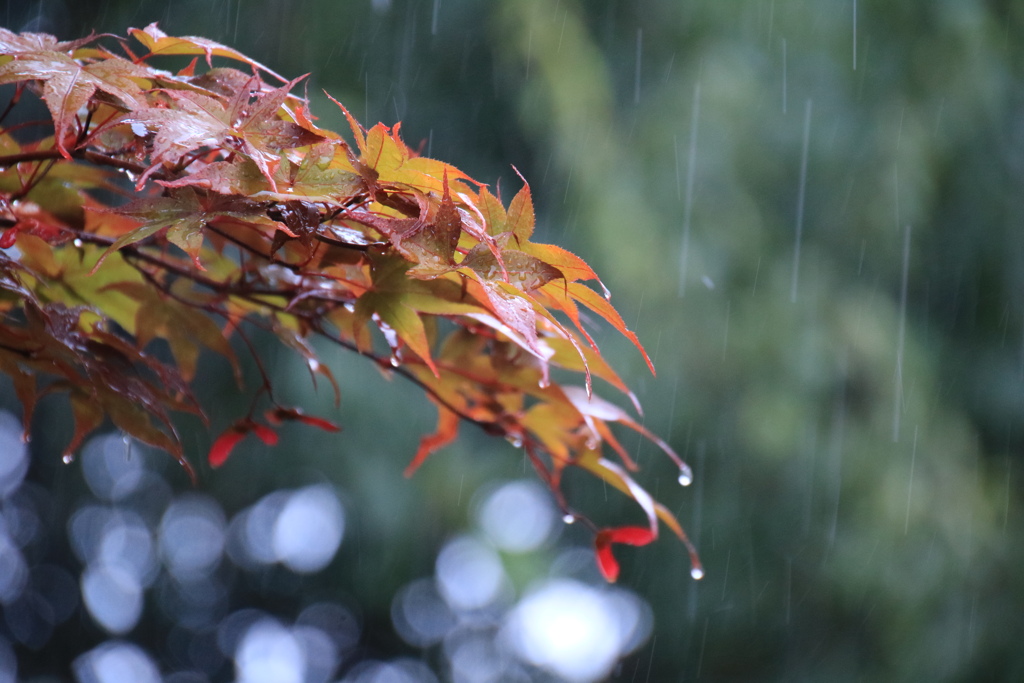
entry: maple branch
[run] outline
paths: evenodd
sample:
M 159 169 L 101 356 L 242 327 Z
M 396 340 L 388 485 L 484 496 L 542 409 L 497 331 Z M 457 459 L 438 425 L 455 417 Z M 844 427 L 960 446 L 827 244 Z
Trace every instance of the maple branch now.
M 71 151 L 71 157 L 87 160 L 97 165 L 111 167 L 137 174 L 145 173 L 147 167 L 138 163 L 120 159 L 101 153 L 90 150 L 79 150 Z M 3 168 L 26 162 L 50 160 L 59 161 L 64 158 L 58 149 L 48 149 L 0 156 L 0 168 Z
M 202 411 L 187 389 L 196 372 L 194 343 L 226 356 L 240 374 L 229 336 L 238 330 L 262 378 L 247 415 L 216 441 L 206 457 L 213 468 L 223 464 L 235 442 L 251 432 L 269 444 L 277 434 L 252 414 L 266 393 L 278 419 L 295 419 L 318 427 L 333 424 L 275 404 L 271 375 L 242 322 L 271 333 L 307 359 L 310 371 L 335 379 L 309 344 L 314 334 L 404 377 L 422 390 L 440 411 L 436 432 L 422 439 L 412 467 L 453 439 L 462 421 L 521 446 L 565 515 L 595 531 L 599 567 L 610 581 L 618 575 L 611 543 L 646 544 L 657 536 L 658 515 L 688 546 L 695 569 L 700 565 L 677 521 L 621 469 L 600 458 L 601 443 L 627 458 L 608 425 L 623 423 L 656 443 L 685 468 L 668 446 L 612 404 L 590 401 L 591 371 L 633 398 L 621 380 L 605 363 L 582 323 L 590 310 L 632 341 L 650 365 L 643 347 L 615 309 L 581 281 L 600 280 L 584 261 L 558 247 L 530 242 L 536 220 L 528 183 L 507 204 L 450 164 L 420 157 L 399 138 L 400 124 L 364 129 L 339 102 L 359 149 L 317 126 L 305 100 L 287 94 L 300 78 L 271 89 L 258 77 L 216 77 L 213 91 L 191 67 L 172 75 L 146 63 L 171 44 L 175 53 L 218 54 L 271 73 L 249 57 L 202 39 L 168 37 L 154 25 L 131 33 L 151 51 L 140 58 L 122 43 L 128 62 L 102 50 L 75 57 L 74 48 L 89 42 L 54 43 L 65 56 L 41 62 L 31 40 L 0 40 L 0 81 L 18 88 L 0 121 L 19 99 L 26 83 L 38 83 L 53 117 L 51 150 L 8 137 L 10 154 L 0 156 L 0 174 L 16 192 L 2 195 L 0 246 L 20 246 L 13 261 L 0 253 L 1 275 L 7 317 L 0 317 L 2 373 L 52 373 L 80 394 L 71 397 L 75 429 L 69 453 L 108 416 L 125 432 L 177 455 L 191 473 L 169 411 Z M 559 486 L 568 467 L 580 467 L 635 499 L 648 515 L 649 527 L 601 528 L 571 508 Z M 548 380 L 551 365 L 586 373 L 587 394 Z M 137 199 L 119 209 L 104 197 L 87 191 L 99 167 L 105 189 Z M 175 362 L 167 365 L 148 357 L 138 340 L 168 342 Z M 61 178 L 70 192 L 41 192 L 40 181 L 56 168 L 70 171 Z M 85 96 L 55 98 L 84 69 L 89 75 Z M 63 223 L 71 208 L 90 212 L 89 228 Z M 574 331 L 554 317 L 565 313 L 594 350 L 585 356 Z M 79 286 L 116 247 L 102 280 Z M 18 388 L 28 408 L 51 387 Z M 108 146 L 106 132 L 126 121 L 133 125 Z M 566 283 L 563 293 L 539 289 L 559 277 Z M 129 174 L 135 186 L 113 181 L 114 170 Z M 382 355 L 375 331 L 384 335 L 392 355 Z M 33 204 L 11 202 L 35 189 Z M 101 406 L 82 399 L 88 392 L 103 399 Z M 95 213 L 121 215 L 109 222 Z M 580 355 L 568 362 L 569 345 Z

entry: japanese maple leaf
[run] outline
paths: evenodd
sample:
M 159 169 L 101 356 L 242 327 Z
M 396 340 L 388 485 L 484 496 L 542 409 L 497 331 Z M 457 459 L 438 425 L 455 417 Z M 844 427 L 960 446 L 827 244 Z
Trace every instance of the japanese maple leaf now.
M 334 153 L 332 148 L 327 154 L 323 148 L 334 147 L 328 143 L 319 143 L 311 148 L 298 166 L 282 157 L 273 178 L 278 188 L 277 192 L 271 191 L 269 183 L 255 162 L 249 159 L 239 158 L 232 161 L 217 161 L 201 167 L 185 176 L 173 181 L 156 181 L 166 187 L 180 187 L 193 186 L 228 195 L 232 194 L 288 202 L 294 201 L 344 203 L 364 188 L 361 177 L 343 169 L 330 167 L 330 160 Z
M 151 55 L 185 55 L 204 54 L 208 65 L 212 67 L 212 56 L 219 56 L 226 57 L 244 62 L 273 76 L 283 82 L 287 80 L 262 64 L 246 56 L 234 49 L 205 38 L 192 36 L 176 37 L 169 36 L 159 28 L 157 23 L 153 22 L 144 29 L 130 28 L 129 33 L 149 49 Z
M 420 265 L 409 272 L 414 277 L 435 277 L 455 266 L 454 257 L 462 232 L 462 224 L 460 215 L 451 197 L 448 183 L 447 170 L 443 178 L 443 197 L 433 219 L 428 222 L 420 222 L 414 230 L 404 235 L 402 240 L 403 252 L 412 255 Z
M 203 231 L 207 223 L 218 217 L 229 217 L 252 220 L 252 206 L 226 198 L 200 196 L 192 188 L 186 187 L 169 197 L 139 199 L 111 212 L 141 221 L 141 226 L 120 236 L 104 253 L 94 267 L 94 273 L 110 253 L 140 241 L 166 229 L 166 239 L 187 253 L 197 268 L 203 270 L 199 255 L 203 242 Z
M 71 51 L 94 40 L 98 36 L 92 35 L 72 41 L 59 41 L 53 36 L 49 34 L 25 32 L 18 34 L 4 28 L 0 27 L 0 54 L 12 54 L 22 52 L 46 51 L 67 52 Z
M 141 89 L 134 79 L 146 79 L 152 74 L 147 70 L 127 60 L 115 57 L 83 65 L 65 53 L 51 50 L 14 53 L 14 59 L 0 66 L 0 84 L 27 81 L 42 82 L 43 98 L 53 118 L 57 148 L 64 157 L 70 159 L 67 139 L 80 109 L 85 106 L 98 90 L 113 97 L 129 110 L 145 107 L 145 101 Z
M 131 125 L 136 135 L 143 136 L 149 129 L 155 133 L 150 154 L 151 165 L 139 179 L 135 189 L 141 190 L 149 176 L 166 164 L 175 164 L 186 154 L 203 146 L 217 146 L 223 139 L 228 131 L 224 103 L 214 98 L 199 93 L 168 91 L 175 107 L 152 106 L 132 112 L 121 121 Z
M 322 138 L 294 123 L 280 119 L 278 114 L 292 87 L 306 76 L 302 76 L 268 92 L 260 92 L 253 104 L 249 102 L 249 88 L 244 88 L 238 93 L 245 96 L 236 98 L 232 103 L 231 114 L 232 125 L 231 134 L 239 140 L 246 155 L 255 162 L 270 184 L 273 191 L 278 192 L 274 175 L 281 161 L 280 154 L 282 150 L 305 146 L 320 142 Z
M 132 113 L 124 119 L 138 134 L 137 125 L 155 132 L 150 160 L 151 165 L 136 184 L 140 189 L 147 178 L 165 164 L 174 164 L 187 154 L 202 147 L 213 148 L 223 146 L 238 147 L 243 154 L 254 162 L 275 193 L 277 189 L 274 175 L 281 162 L 280 155 L 282 150 L 309 145 L 321 141 L 320 137 L 291 122 L 280 119 L 278 114 L 290 90 L 302 77 L 270 91 L 261 93 L 259 78 L 253 77 L 227 101 L 195 92 L 170 90 L 165 92 L 175 106 L 165 108 L 153 107 Z M 255 102 L 250 102 L 253 91 L 257 93 Z

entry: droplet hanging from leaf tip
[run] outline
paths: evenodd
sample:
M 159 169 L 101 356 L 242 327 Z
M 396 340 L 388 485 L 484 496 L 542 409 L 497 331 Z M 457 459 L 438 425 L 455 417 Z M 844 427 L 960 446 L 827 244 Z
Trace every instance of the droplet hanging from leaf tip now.
M 523 445 L 523 440 L 520 436 L 512 434 L 506 437 L 508 442 L 515 448 L 521 448 Z
M 563 516 L 562 520 L 566 524 L 572 524 L 576 521 L 576 517 L 572 513 L 568 513 Z
M 702 568 L 698 566 L 699 567 L 693 567 L 690 572 L 691 576 L 694 580 L 700 580 L 705 577 L 705 573 Z
M 396 368 L 400 366 L 400 362 L 398 358 L 395 356 L 391 356 L 390 358 L 390 362 L 391 366 Z
M 73 245 L 77 248 L 82 248 L 83 244 L 83 241 L 79 238 L 75 238 L 73 241 Z
M 64 464 L 68 465 L 74 462 L 75 457 L 73 453 L 66 453 L 62 456 L 62 460 Z
M 693 477 L 692 472 L 689 467 L 684 465 L 680 470 L 680 473 L 678 477 L 678 483 L 682 486 L 689 486 L 693 481 Z

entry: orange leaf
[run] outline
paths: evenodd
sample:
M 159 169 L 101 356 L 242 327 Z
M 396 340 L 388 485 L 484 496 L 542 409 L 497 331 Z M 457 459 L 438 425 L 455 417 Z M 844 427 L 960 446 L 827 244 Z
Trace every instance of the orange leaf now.
M 584 280 L 600 280 L 596 274 L 582 258 L 556 245 L 549 244 L 525 243 L 519 248 L 524 252 L 559 270 L 568 281 Z
M 171 37 L 158 28 L 157 22 L 149 24 L 145 29 L 130 28 L 129 33 L 149 49 L 151 54 L 172 55 L 186 55 L 201 54 L 205 55 L 207 64 L 212 67 L 212 56 L 223 56 L 247 63 L 273 76 L 283 82 L 287 80 L 258 62 L 233 49 L 211 40 L 198 37 Z
M 506 230 L 511 232 L 520 245 L 525 244 L 533 233 L 535 222 L 535 218 L 531 192 L 528 184 L 525 184 L 510 203 L 507 214 Z
M 496 237 L 507 230 L 506 226 L 507 222 L 507 212 L 500 202 L 486 187 L 482 187 L 478 193 L 479 200 L 477 204 L 478 209 L 484 220 L 486 232 L 493 237 Z
M 456 439 L 460 420 L 459 415 L 442 405 L 437 404 L 439 415 L 437 428 L 434 433 L 422 437 L 416 454 L 404 472 L 406 477 L 410 477 L 425 460 L 430 455 Z
M 607 300 L 583 284 L 574 282 L 568 285 L 569 293 L 575 300 L 579 301 L 613 325 L 617 330 L 631 341 L 641 353 L 652 374 L 656 374 L 652 361 L 635 334 L 626 327 L 625 323 L 619 314 Z

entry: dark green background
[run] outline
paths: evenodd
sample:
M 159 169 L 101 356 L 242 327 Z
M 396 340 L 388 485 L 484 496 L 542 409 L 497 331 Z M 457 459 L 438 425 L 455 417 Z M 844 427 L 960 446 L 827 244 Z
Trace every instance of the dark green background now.
M 1024 241 L 1021 230 L 1024 169 L 1024 4 L 997 1 L 707 0 L 284 1 L 38 2 L 27 8 L 8 0 L 0 14 L 8 29 L 49 31 L 65 38 L 158 22 L 167 33 L 200 35 L 232 45 L 288 77 L 310 72 L 309 92 L 324 127 L 343 129 L 341 117 L 320 93 L 325 87 L 365 123 L 402 121 L 405 140 L 510 193 L 518 187 L 513 165 L 531 182 L 538 211 L 538 238 L 576 250 L 603 275 L 617 305 L 656 361 L 658 376 L 648 376 L 638 355 L 606 328 L 599 341 L 646 406 L 645 425 L 670 440 L 695 468 L 695 486 L 678 488 L 670 465 L 649 445 L 629 440 L 645 469 L 641 480 L 675 510 L 698 544 L 709 576 L 694 585 L 683 549 L 667 537 L 652 548 L 623 550 L 623 584 L 640 592 L 655 607 L 655 638 L 622 665 L 621 680 L 1019 680 L 1024 677 L 1024 591 L 1021 477 L 1024 436 Z M 332 569 L 294 590 L 274 593 L 281 607 L 312 596 L 347 595 L 365 610 L 367 652 L 384 657 L 408 650 L 390 631 L 387 608 L 393 591 L 410 579 L 430 573 L 441 540 L 465 521 L 468 497 L 483 481 L 520 474 L 523 458 L 512 447 L 469 432 L 408 482 L 400 473 L 433 415 L 416 391 L 350 359 L 329 357 L 342 386 L 341 435 L 329 438 L 297 428 L 285 444 L 201 477 L 231 511 L 266 491 L 324 473 L 347 491 L 350 531 Z M 330 414 L 330 391 L 313 395 L 297 360 L 268 351 L 286 394 Z M 636 511 L 582 478 L 569 482 L 573 495 L 601 518 L 628 517 Z M 224 368 L 208 365 L 204 392 L 226 408 L 215 428 L 245 408 Z M 36 479 L 74 491 L 75 471 L 46 464 L 59 451 L 35 441 Z M 63 634 L 65 648 L 85 648 L 100 636 Z M 543 575 L 545 557 L 537 557 L 521 576 Z M 196 430 L 192 455 L 201 454 L 210 437 Z M 136 634 L 143 645 L 160 627 L 143 624 Z

